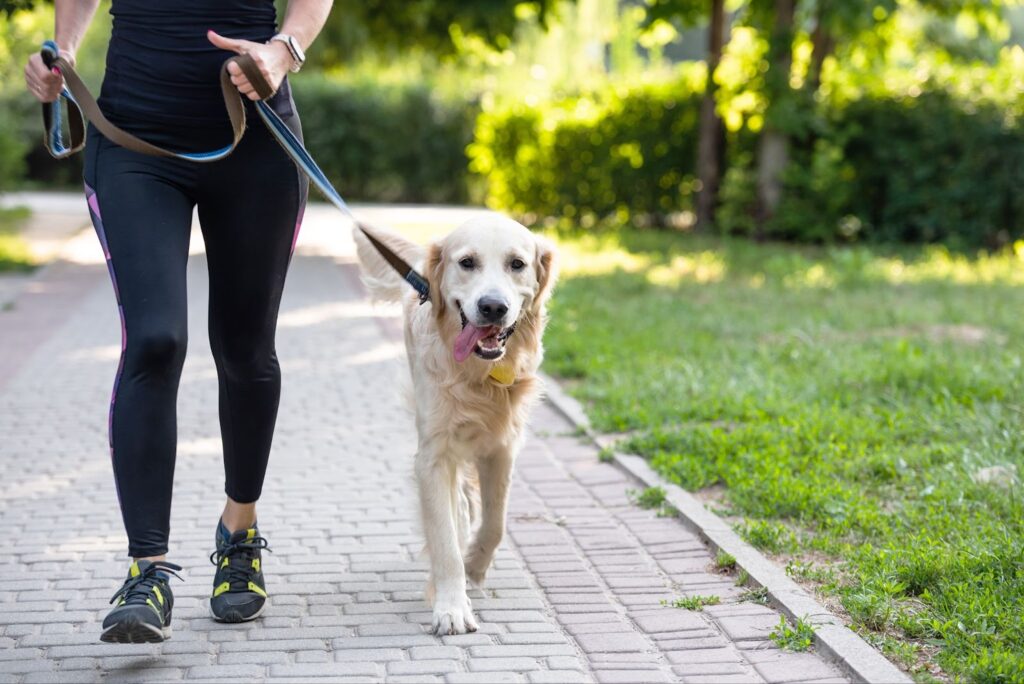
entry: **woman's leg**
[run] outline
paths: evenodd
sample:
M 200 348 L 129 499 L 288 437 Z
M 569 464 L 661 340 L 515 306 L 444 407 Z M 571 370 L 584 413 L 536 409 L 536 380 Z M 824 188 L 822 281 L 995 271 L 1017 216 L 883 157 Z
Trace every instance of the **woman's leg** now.
M 214 619 L 227 622 L 252 620 L 261 614 L 266 600 L 261 551 L 268 543 L 257 530 L 255 505 L 261 493 L 273 437 L 280 393 L 280 371 L 275 348 L 275 330 L 283 287 L 306 196 L 306 186 L 296 168 L 260 123 L 252 124 L 234 155 L 204 170 L 198 207 L 207 250 L 210 279 L 209 329 L 220 385 L 220 413 L 225 469 L 225 489 L 228 499 L 216 535 L 217 570 L 210 605 Z
M 91 130 L 85 168 L 86 192 L 93 221 L 107 258 L 122 321 L 122 354 L 111 399 L 109 433 L 116 487 L 129 543 L 129 554 L 137 559 L 162 558 L 167 551 L 176 445 L 176 397 L 187 341 L 186 292 L 186 268 L 193 203 L 181 186 L 187 170 L 175 162 L 143 156 L 113 145 Z
M 302 217 L 307 190 L 305 179 L 260 123 L 253 123 L 235 154 L 205 170 L 209 182 L 202 182 L 199 213 L 206 245 L 210 279 L 209 331 L 220 384 L 220 414 L 225 466 L 225 489 L 228 499 L 223 520 L 229 531 L 241 530 L 255 522 L 255 504 L 261 493 L 274 431 L 280 393 L 280 370 L 275 348 L 275 332 L 280 301 L 293 245 Z

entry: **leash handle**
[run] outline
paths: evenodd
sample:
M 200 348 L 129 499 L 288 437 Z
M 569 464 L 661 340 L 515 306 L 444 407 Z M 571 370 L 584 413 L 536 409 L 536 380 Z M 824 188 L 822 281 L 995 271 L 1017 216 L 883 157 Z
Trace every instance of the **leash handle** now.
M 53 157 L 60 159 L 79 151 L 85 144 L 84 119 L 88 119 L 106 138 L 127 149 L 152 156 L 175 158 L 193 162 L 210 162 L 225 158 L 234 151 L 244 134 L 246 122 L 245 108 L 241 95 L 231 81 L 228 64 L 234 63 L 239 66 L 261 98 L 266 99 L 275 93 L 249 55 L 238 55 L 226 60 L 220 71 L 220 83 L 225 106 L 233 130 L 233 141 L 221 149 L 205 152 L 174 152 L 152 144 L 121 129 L 108 120 L 72 65 L 60 55 L 58 47 L 53 41 L 45 41 L 39 54 L 48 68 L 60 70 L 66 85 L 57 102 L 43 104 L 44 140 L 46 148 Z M 60 99 L 67 101 L 71 146 L 67 148 L 63 143 L 61 125 Z
M 85 143 L 85 123 L 82 112 L 66 86 L 54 102 L 41 104 L 44 127 L 44 145 L 53 157 L 59 159 L 67 158 L 81 150 Z M 60 55 L 58 46 L 54 41 L 48 40 L 43 44 L 40 54 L 45 65 L 50 69 L 57 69 L 62 73 L 71 66 Z M 63 132 L 61 106 L 61 100 L 67 101 L 69 145 L 65 145 Z

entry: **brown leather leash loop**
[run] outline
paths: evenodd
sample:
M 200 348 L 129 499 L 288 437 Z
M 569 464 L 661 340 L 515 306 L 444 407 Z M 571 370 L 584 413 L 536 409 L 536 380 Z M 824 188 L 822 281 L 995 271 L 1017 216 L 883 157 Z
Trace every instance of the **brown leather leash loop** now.
M 73 67 L 59 52 L 44 50 L 42 54 L 47 65 L 60 71 L 77 107 L 69 106 L 71 148 L 53 155 L 58 158 L 66 157 L 81 149 L 84 139 L 83 115 L 104 137 L 122 147 L 139 153 L 161 157 L 181 158 L 197 162 L 207 162 L 219 160 L 230 154 L 240 142 L 245 132 L 246 116 L 242 96 L 232 82 L 228 67 L 230 63 L 235 63 L 247 77 L 261 99 L 267 99 L 275 93 L 250 55 L 245 54 L 232 57 L 225 61 L 221 68 L 219 77 L 224 102 L 233 132 L 233 140 L 229 146 L 210 153 L 177 153 L 147 142 L 111 123 L 102 112 L 95 99 Z M 54 114 L 59 117 L 59 111 L 44 103 L 43 110 L 46 141 L 49 150 L 52 136 Z

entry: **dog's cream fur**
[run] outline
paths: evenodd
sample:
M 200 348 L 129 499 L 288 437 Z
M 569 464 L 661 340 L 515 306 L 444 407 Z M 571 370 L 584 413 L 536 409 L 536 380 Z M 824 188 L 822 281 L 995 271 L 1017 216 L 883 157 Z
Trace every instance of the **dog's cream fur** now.
M 469 221 L 425 250 L 394 233 L 373 229 L 375 236 L 419 269 L 431 282 L 431 300 L 421 306 L 415 292 L 402 281 L 357 228 L 354 233 L 365 281 L 374 299 L 403 302 L 405 341 L 412 379 L 418 441 L 414 470 L 420 497 L 422 521 L 431 570 L 425 597 L 433 603 L 433 632 L 440 634 L 454 634 L 477 630 L 465 582 L 481 585 L 504 533 L 508 492 L 513 463 L 522 444 L 528 410 L 540 391 L 536 373 L 543 356 L 542 334 L 546 321 L 545 306 L 556 278 L 556 253 L 551 243 L 509 219 L 494 216 Z M 489 377 L 495 363 L 472 354 L 460 364 L 453 356 L 453 345 L 463 326 L 459 307 L 473 323 L 478 298 L 493 294 L 503 294 L 510 306 L 503 328 L 515 321 L 517 330 L 506 340 L 504 357 L 497 362 L 513 368 L 515 381 L 508 387 Z M 475 522 L 475 500 L 480 500 L 480 520 Z M 465 268 L 467 256 L 473 260 L 474 268 Z

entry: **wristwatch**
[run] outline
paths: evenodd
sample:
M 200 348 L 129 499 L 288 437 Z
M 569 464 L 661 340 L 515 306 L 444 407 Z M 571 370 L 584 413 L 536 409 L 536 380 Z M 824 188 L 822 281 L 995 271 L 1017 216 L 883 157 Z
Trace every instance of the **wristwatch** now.
M 293 36 L 279 33 L 273 36 L 269 41 L 280 41 L 286 45 L 293 59 L 293 64 L 291 68 L 291 72 L 299 72 L 305 61 L 305 54 L 298 42 Z

